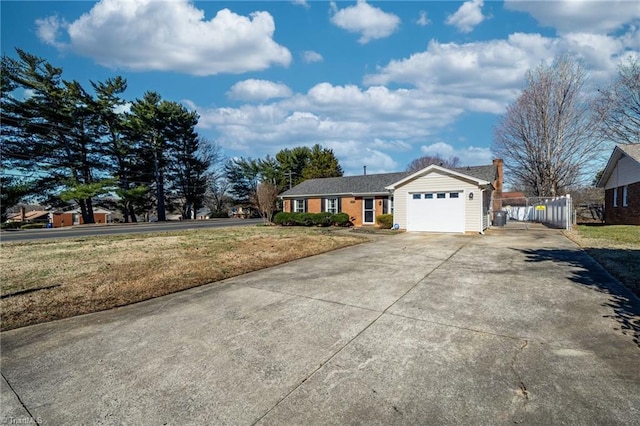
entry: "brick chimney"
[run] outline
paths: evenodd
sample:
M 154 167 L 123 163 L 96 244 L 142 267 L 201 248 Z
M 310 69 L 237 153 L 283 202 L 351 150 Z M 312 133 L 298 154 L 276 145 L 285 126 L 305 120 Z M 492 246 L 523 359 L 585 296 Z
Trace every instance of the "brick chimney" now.
M 504 178 L 503 163 L 503 159 L 494 159 L 493 164 L 497 169 L 497 175 L 493 185 L 495 189 L 492 196 L 493 202 L 493 211 L 499 211 L 503 209 L 502 200 L 503 182 Z

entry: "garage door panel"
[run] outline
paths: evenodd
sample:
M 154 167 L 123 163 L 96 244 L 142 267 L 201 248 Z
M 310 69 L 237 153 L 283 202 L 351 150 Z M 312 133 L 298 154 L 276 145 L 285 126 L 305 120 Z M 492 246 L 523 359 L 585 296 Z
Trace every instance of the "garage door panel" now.
M 464 199 L 462 196 L 462 191 L 449 191 L 447 192 L 441 192 L 409 194 L 408 200 L 407 213 L 408 218 L 407 231 L 443 232 L 464 232 Z

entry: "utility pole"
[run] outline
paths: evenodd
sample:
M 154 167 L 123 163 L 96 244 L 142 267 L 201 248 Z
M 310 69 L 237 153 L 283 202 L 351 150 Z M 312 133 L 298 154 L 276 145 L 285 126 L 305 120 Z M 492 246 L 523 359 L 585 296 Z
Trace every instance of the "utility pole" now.
M 287 171 L 289 172 L 284 173 L 284 175 L 289 177 L 289 189 L 293 188 L 292 187 L 292 175 L 295 174 L 291 171 Z

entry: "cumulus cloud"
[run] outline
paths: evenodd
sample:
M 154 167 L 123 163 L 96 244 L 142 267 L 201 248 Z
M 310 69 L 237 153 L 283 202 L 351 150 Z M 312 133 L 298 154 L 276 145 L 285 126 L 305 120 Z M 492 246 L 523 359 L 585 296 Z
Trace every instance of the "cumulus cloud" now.
M 265 80 L 249 79 L 234 84 L 227 93 L 227 95 L 230 99 L 246 101 L 262 101 L 275 98 L 283 98 L 291 96 L 293 92 L 284 84 Z
M 460 32 L 467 33 L 471 32 L 475 27 L 483 21 L 485 17 L 482 13 L 483 0 L 471 0 L 466 2 L 453 14 L 448 16 L 445 23 L 456 27 Z
M 399 17 L 394 14 L 387 13 L 378 8 L 370 6 L 365 0 L 358 0 L 357 5 L 347 7 L 343 9 L 338 9 L 335 3 L 332 2 L 330 7 L 334 13 L 330 21 L 335 25 L 350 32 L 362 34 L 358 43 L 365 44 L 374 39 L 386 38 L 395 32 L 401 21 Z
M 490 148 L 478 147 L 471 146 L 460 148 L 456 148 L 450 144 L 441 141 L 430 145 L 423 145 L 420 149 L 423 155 L 438 156 L 442 158 L 447 158 L 458 157 L 460 160 L 460 165 L 467 166 L 491 164 L 493 157 Z
M 292 0 L 292 3 L 295 5 L 301 6 L 308 9 L 310 6 L 307 1 L 308 0 Z
M 620 28 L 626 24 L 632 24 L 638 27 L 640 16 L 640 7 L 637 1 L 629 0 L 566 0 L 544 1 L 518 0 L 505 0 L 504 4 L 506 9 L 525 12 L 533 16 L 540 24 L 555 28 L 561 33 L 577 32 L 608 33 Z
M 306 63 L 322 62 L 324 60 L 323 56 L 319 53 L 311 50 L 306 51 L 302 52 L 302 60 Z
M 419 14 L 419 18 L 417 19 L 416 23 L 421 26 L 426 26 L 431 23 L 427 16 L 427 12 L 421 10 Z
M 68 23 L 63 19 L 59 19 L 56 15 L 41 19 L 35 20 L 36 26 L 37 36 L 42 42 L 55 47 L 61 47 L 64 45 L 57 40 L 63 28 L 68 27 Z
M 133 0 L 102 0 L 89 11 L 76 20 L 64 26 L 69 39 L 68 43 L 60 42 L 58 35 L 63 26 L 56 17 L 50 17 L 36 21 L 38 34 L 44 42 L 93 58 L 99 64 L 113 68 L 122 68 L 137 71 L 172 71 L 204 76 L 225 73 L 240 73 L 263 70 L 275 65 L 288 66 L 292 60 L 289 50 L 274 41 L 275 22 L 269 12 L 255 12 L 246 17 L 223 8 L 211 20 L 206 20 L 203 12 L 187 0 L 163 1 Z

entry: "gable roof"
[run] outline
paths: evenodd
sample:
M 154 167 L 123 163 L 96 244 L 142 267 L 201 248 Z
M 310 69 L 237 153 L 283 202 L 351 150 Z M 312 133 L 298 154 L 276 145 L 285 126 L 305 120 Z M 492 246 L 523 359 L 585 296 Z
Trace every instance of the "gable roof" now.
M 604 187 L 609 179 L 619 160 L 624 156 L 628 157 L 635 161 L 640 167 L 640 143 L 635 144 L 620 144 L 615 147 L 600 178 L 597 183 L 596 186 L 600 188 Z
M 375 174 L 327 178 L 309 179 L 280 194 L 281 198 L 320 196 L 333 195 L 382 195 L 389 194 L 389 187 L 417 173 L 407 172 L 395 172 L 397 173 Z M 421 170 L 418 174 L 430 169 L 437 168 L 442 171 L 448 172 L 458 176 L 470 178 L 481 183 L 492 183 L 497 177 L 497 167 L 493 165 L 476 166 L 448 169 L 434 165 Z
M 437 171 L 457 177 L 474 181 L 480 185 L 487 185 L 492 184 L 497 177 L 497 166 L 493 165 L 479 166 L 472 166 L 460 168 L 454 168 L 450 169 L 435 165 L 431 165 L 405 177 L 391 184 L 386 188 L 393 189 L 419 177 L 423 176 L 434 171 Z

